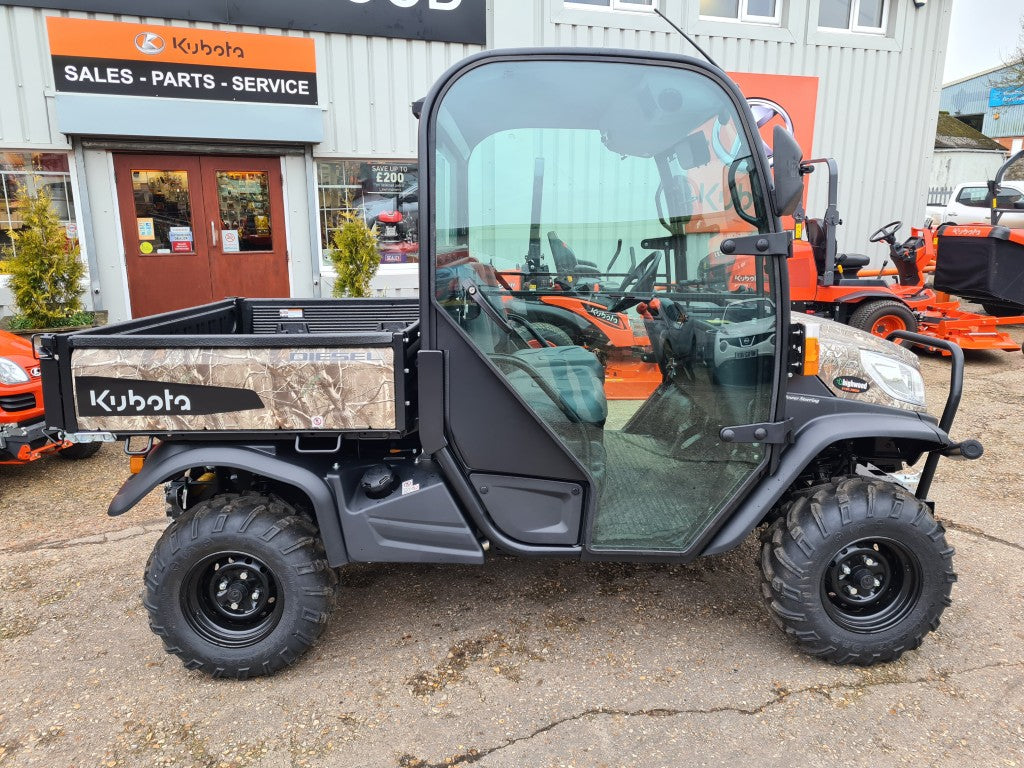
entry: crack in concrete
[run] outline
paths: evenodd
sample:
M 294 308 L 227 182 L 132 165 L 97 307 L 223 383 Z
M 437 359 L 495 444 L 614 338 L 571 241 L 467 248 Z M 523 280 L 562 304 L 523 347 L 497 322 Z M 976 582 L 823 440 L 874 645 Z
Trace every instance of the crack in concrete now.
M 947 528 L 995 543 L 1001 544 L 1018 550 L 1024 552 L 1024 545 L 998 537 L 988 533 L 983 530 L 973 526 L 949 520 L 948 518 L 944 518 L 941 523 Z
M 796 689 L 777 687 L 775 695 L 757 706 L 747 707 L 732 705 L 693 709 L 655 708 L 631 710 L 601 707 L 593 708 L 552 721 L 528 734 L 509 739 L 500 744 L 486 748 L 469 750 L 434 763 L 429 763 L 409 755 L 403 755 L 398 762 L 399 768 L 450 768 L 454 766 L 472 764 L 500 751 L 548 732 L 564 724 L 595 717 L 671 717 L 691 715 L 710 715 L 728 712 L 746 716 L 756 716 L 794 696 L 806 693 L 829 694 L 835 691 L 848 690 L 865 690 L 876 687 L 896 685 L 914 685 L 943 682 L 952 677 L 990 669 L 1005 668 L 1024 668 L 1024 662 L 995 662 L 963 669 L 942 671 L 918 678 L 823 684 Z
M 130 540 L 156 532 L 162 531 L 170 521 L 166 518 L 156 518 L 140 522 L 136 525 L 124 528 L 92 535 L 61 540 L 37 541 L 0 548 L 0 553 L 5 554 L 11 553 L 17 554 L 48 550 L 59 550 L 91 545 Z M 143 529 L 126 535 L 124 531 L 131 531 L 135 528 Z

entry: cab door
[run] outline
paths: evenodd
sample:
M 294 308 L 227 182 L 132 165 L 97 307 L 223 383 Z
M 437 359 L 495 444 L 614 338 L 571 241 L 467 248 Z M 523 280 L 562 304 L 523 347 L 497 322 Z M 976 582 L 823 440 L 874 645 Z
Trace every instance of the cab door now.
M 684 559 L 694 556 L 765 469 L 772 449 L 765 442 L 745 442 L 755 430 L 742 427 L 774 422 L 781 382 L 780 259 L 742 239 L 752 235 L 773 243 L 780 223 L 766 211 L 765 157 L 740 93 L 720 74 L 683 60 L 601 57 L 555 52 L 527 58 L 485 53 L 441 85 L 425 106 L 427 177 L 431 186 L 428 266 L 423 275 L 425 348 L 444 351 L 447 398 L 445 432 L 452 455 L 494 527 L 516 547 L 579 547 L 592 557 L 655 556 Z M 610 387 L 611 374 L 646 376 L 655 370 L 654 387 Z

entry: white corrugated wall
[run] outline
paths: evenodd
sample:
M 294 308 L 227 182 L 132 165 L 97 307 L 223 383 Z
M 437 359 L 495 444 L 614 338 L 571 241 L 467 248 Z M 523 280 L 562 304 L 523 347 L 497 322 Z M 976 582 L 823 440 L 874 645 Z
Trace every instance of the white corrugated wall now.
M 70 145 L 64 136 L 57 131 L 54 114 L 53 80 L 43 15 L 39 10 L 0 5 L 0 108 L 0 149 L 68 149 Z

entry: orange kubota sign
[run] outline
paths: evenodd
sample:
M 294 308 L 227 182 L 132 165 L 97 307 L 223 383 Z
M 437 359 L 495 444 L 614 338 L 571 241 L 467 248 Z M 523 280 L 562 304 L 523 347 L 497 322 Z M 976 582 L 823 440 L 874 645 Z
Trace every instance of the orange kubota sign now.
M 313 105 L 317 103 L 315 45 L 311 38 L 268 35 L 155 24 L 144 24 L 51 16 L 46 19 L 56 90 L 64 92 Z

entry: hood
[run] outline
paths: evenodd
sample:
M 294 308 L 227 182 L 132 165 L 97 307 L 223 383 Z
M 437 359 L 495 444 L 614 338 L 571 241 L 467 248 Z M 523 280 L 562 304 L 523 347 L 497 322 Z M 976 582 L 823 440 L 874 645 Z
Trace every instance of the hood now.
M 803 324 L 813 323 L 819 325 L 819 340 L 820 360 L 818 378 L 836 397 L 917 412 L 927 412 L 927 408 L 893 398 L 875 383 L 871 375 L 865 370 L 860 357 L 860 350 L 866 350 L 895 359 L 920 372 L 920 365 L 917 356 L 905 348 L 861 330 L 824 318 L 794 312 L 790 314 L 792 322 Z M 865 381 L 868 387 L 847 386 L 841 389 L 837 380 L 848 385 L 855 385 Z

